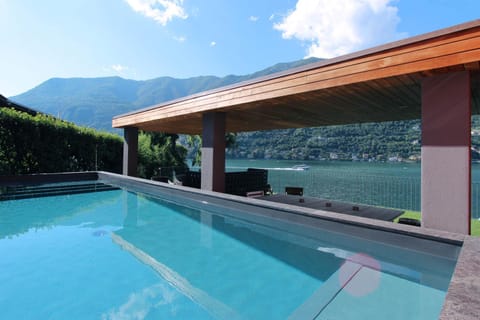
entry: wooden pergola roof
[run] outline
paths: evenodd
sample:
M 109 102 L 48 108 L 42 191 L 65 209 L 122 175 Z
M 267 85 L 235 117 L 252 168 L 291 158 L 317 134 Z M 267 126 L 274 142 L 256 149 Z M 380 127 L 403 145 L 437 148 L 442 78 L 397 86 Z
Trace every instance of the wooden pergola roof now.
M 147 131 L 158 131 L 175 133 L 198 134 L 202 132 L 202 114 L 209 112 L 224 112 L 226 116 L 226 132 L 235 132 L 370 122 L 415 119 L 421 118 L 421 84 L 423 78 L 437 74 L 468 70 L 472 73 L 472 113 L 480 113 L 480 19 L 460 25 L 336 58 L 315 63 L 294 69 L 230 86 L 212 90 L 114 117 L 112 124 L 114 128 L 135 127 Z

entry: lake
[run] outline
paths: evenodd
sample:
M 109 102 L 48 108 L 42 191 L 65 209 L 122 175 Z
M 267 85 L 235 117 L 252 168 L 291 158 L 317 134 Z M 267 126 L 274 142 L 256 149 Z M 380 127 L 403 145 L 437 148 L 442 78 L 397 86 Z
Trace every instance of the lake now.
M 228 159 L 226 163 L 226 171 L 241 171 L 247 168 L 263 168 L 269 170 L 269 181 L 274 192 L 283 192 L 286 186 L 299 186 L 304 188 L 305 195 L 335 200 L 340 200 L 364 204 L 383 206 L 408 210 L 420 211 L 420 186 L 421 168 L 420 163 L 397 163 L 333 161 L 304 161 L 282 160 L 234 160 Z M 480 218 L 480 164 L 472 164 L 472 218 Z M 309 166 L 309 170 L 293 170 L 292 167 L 300 164 L 305 164 Z

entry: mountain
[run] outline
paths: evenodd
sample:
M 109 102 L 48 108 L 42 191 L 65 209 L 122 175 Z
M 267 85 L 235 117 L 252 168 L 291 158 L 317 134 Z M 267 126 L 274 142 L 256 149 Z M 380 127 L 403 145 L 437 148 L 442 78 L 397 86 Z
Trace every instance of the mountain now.
M 155 79 L 143 81 L 128 80 L 118 77 L 94 78 L 53 78 L 22 94 L 10 98 L 10 100 L 32 107 L 42 112 L 56 116 L 68 121 L 102 130 L 113 131 L 111 127 L 111 121 L 114 116 L 156 104 L 212 89 L 267 75 L 311 63 L 320 60 L 315 58 L 311 58 L 288 63 L 280 63 L 255 73 L 241 76 L 229 75 L 224 77 L 208 76 L 201 76 L 185 79 L 177 79 L 170 77 L 160 77 Z
M 202 76 L 185 79 L 177 79 L 170 77 L 162 77 L 145 81 L 138 81 L 123 79 L 119 77 L 95 78 L 73 78 L 69 79 L 53 78 L 22 94 L 9 98 L 15 102 L 78 124 L 88 126 L 97 129 L 118 132 L 111 128 L 111 121 L 114 116 L 181 97 L 282 71 L 317 61 L 319 60 L 313 58 L 287 63 L 280 63 L 255 73 L 241 76 L 231 75 L 223 77 L 209 76 Z M 229 150 L 227 156 L 237 158 L 295 159 L 299 160 L 316 159 L 365 159 L 390 160 L 406 159 L 417 160 L 420 154 L 420 120 L 404 121 L 309 128 L 240 133 L 237 137 L 237 147 Z M 480 117 L 472 116 L 472 131 L 473 159 L 480 160 Z

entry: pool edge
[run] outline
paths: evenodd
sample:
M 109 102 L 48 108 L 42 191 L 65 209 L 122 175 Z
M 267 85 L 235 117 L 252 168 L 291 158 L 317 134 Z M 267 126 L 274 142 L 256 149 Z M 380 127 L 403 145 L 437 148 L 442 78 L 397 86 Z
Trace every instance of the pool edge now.
M 442 310 L 441 314 L 439 319 L 444 320 L 458 319 L 467 320 L 477 320 L 480 313 L 480 238 L 465 236 L 463 244 L 447 293 Z

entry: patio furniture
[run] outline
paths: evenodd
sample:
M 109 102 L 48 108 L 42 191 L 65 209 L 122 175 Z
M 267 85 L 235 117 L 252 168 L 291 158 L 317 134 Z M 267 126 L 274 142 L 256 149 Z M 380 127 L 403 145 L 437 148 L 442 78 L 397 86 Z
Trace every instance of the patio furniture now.
M 153 176 L 152 175 L 151 180 L 160 182 L 167 183 L 169 182 L 169 178 L 166 176 Z
M 246 196 L 249 192 L 262 190 L 264 194 L 271 193 L 271 188 L 268 182 L 268 170 L 252 168 L 248 168 L 247 171 L 235 172 L 225 172 L 225 193 L 235 195 Z M 201 172 L 187 171 L 184 176 L 182 182 L 184 186 L 199 188 L 201 187 Z
M 417 219 L 407 218 L 400 218 L 398 221 L 399 224 L 404 224 L 409 225 L 416 226 L 420 227 L 421 225 L 421 221 Z
M 285 194 L 290 195 L 294 195 L 303 196 L 303 187 L 285 187 Z
M 246 197 L 252 198 L 256 198 L 263 197 L 265 195 L 263 190 L 258 190 L 260 191 L 251 191 L 246 193 Z

